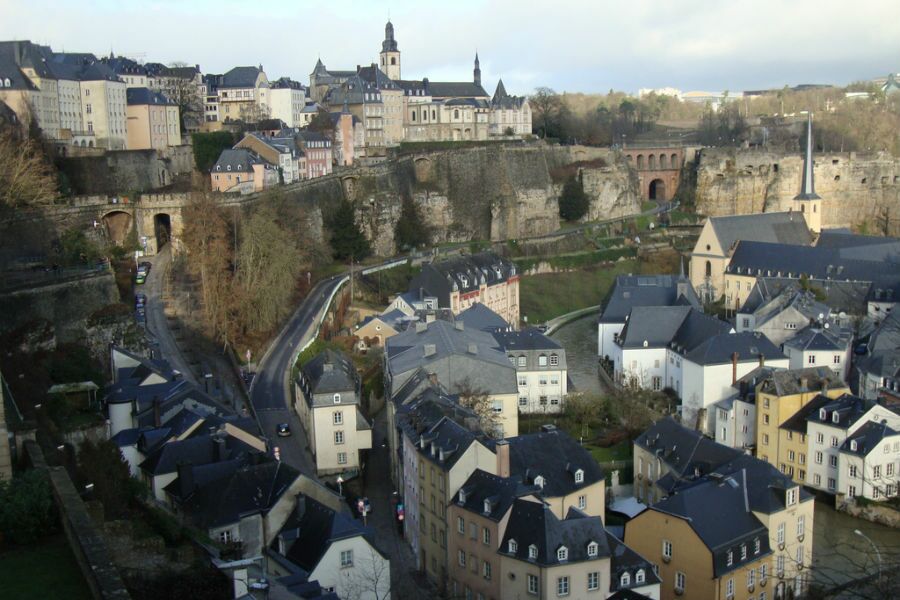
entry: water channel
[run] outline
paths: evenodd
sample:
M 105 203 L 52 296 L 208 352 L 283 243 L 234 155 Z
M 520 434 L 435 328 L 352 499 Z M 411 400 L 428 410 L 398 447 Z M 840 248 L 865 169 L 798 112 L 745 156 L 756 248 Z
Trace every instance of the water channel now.
M 833 510 L 831 499 L 817 499 L 814 523 L 814 557 L 813 580 L 827 587 L 877 572 L 878 568 L 877 554 L 867 540 L 853 531 L 858 530 L 870 538 L 881 553 L 885 566 L 890 565 L 897 568 L 900 557 L 900 531 L 853 517 Z M 602 392 L 598 375 L 596 315 L 589 315 L 562 326 L 550 336 L 565 348 L 570 379 L 579 391 Z

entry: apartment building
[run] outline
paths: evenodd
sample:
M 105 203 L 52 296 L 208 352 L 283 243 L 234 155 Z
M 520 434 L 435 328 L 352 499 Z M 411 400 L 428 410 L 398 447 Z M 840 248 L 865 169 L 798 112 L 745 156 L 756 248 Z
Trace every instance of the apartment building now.
M 518 331 L 514 331 L 508 328 L 491 332 L 501 349 L 506 352 L 510 362 L 516 367 L 518 388 L 518 410 L 522 413 L 530 414 L 559 413 L 563 408 L 568 389 L 568 373 L 565 348 L 533 327 Z
M 179 109 L 177 105 L 161 93 L 138 87 L 128 87 L 126 91 L 126 122 L 127 144 L 128 149 L 162 149 L 181 144 L 181 138 Z

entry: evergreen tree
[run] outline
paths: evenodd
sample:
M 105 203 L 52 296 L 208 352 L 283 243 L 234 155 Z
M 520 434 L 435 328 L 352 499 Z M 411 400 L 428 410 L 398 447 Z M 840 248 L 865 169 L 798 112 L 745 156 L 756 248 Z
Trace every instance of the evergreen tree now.
M 575 221 L 580 219 L 587 214 L 589 207 L 589 199 L 583 188 L 583 184 L 579 177 L 573 177 L 565 182 L 559 201 L 559 213 L 560 217 L 567 221 Z
M 401 214 L 396 224 L 395 231 L 395 243 L 398 250 L 413 249 L 427 246 L 430 242 L 430 228 L 425 224 L 420 211 L 412 199 L 404 198 L 402 203 Z
M 365 236 L 355 221 L 355 212 L 352 204 L 344 200 L 328 220 L 326 224 L 331 233 L 330 241 L 334 259 L 341 260 L 351 259 L 359 261 L 371 255 L 371 247 Z

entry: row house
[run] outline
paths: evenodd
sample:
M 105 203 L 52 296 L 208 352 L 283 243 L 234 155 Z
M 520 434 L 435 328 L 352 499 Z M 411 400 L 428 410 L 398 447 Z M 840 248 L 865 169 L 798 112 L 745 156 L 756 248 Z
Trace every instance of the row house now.
M 271 188 L 279 184 L 280 177 L 277 169 L 254 153 L 246 148 L 224 150 L 210 172 L 211 186 L 212 191 L 221 192 L 236 192 L 244 194 L 256 192 Z
M 533 327 L 518 331 L 507 328 L 491 332 L 501 348 L 506 352 L 511 364 L 516 367 L 518 388 L 518 410 L 523 413 L 558 413 L 562 411 L 565 399 L 568 393 L 568 374 L 565 348 Z
M 270 83 L 269 95 L 270 105 L 270 114 L 271 118 L 281 119 L 289 128 L 303 127 L 309 123 L 304 123 L 303 111 L 306 106 L 306 88 L 298 82 L 286 77 L 282 77 Z
M 163 94 L 143 87 L 130 87 L 126 89 L 127 115 L 127 149 L 163 149 L 181 144 L 181 132 L 178 106 Z

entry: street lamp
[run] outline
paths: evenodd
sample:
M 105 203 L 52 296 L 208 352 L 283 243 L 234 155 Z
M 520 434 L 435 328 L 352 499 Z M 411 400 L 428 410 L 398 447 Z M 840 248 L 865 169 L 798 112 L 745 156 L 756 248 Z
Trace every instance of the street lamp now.
M 882 579 L 881 578 L 882 568 L 882 560 L 880 552 L 874 542 L 859 529 L 855 529 L 854 533 L 868 541 L 871 546 L 875 550 L 878 561 L 878 580 Z

